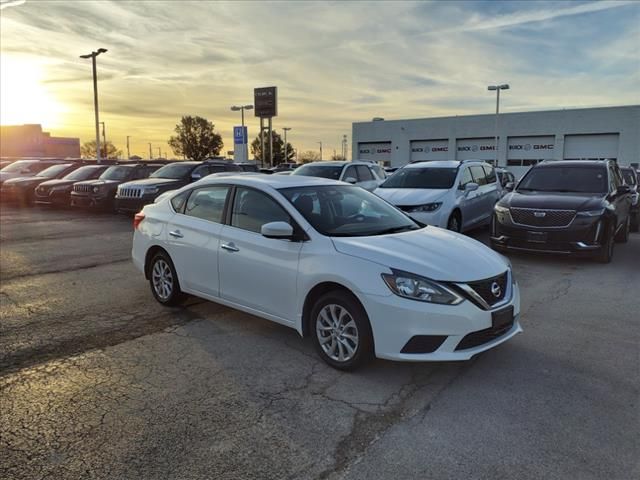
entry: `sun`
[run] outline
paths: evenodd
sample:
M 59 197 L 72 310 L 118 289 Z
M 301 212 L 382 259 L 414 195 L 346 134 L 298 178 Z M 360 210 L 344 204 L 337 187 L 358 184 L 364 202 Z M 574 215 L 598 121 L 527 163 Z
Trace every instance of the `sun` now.
M 44 72 L 44 67 L 31 59 L 1 55 L 0 60 L 0 124 L 4 125 L 35 124 L 41 124 L 48 128 L 60 126 L 65 109 L 47 89 L 43 84 Z

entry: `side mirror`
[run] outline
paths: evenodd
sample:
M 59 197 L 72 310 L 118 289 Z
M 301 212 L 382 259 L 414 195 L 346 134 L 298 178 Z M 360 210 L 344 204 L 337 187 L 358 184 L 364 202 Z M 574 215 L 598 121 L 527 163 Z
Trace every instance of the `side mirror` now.
M 478 190 L 479 186 L 477 183 L 471 182 L 469 183 L 467 183 L 464 188 L 465 193 L 467 193 Z
M 202 175 L 199 173 L 195 173 L 191 175 L 192 182 L 198 180 L 202 178 Z
M 509 191 L 513 191 L 515 187 L 515 183 L 513 182 L 509 182 L 504 186 L 504 190 Z
M 617 194 L 625 194 L 630 193 L 631 190 L 629 186 L 627 185 L 622 185 L 617 188 Z
M 351 184 L 354 184 L 358 181 L 355 178 L 351 177 L 346 177 L 344 181 Z
M 277 239 L 291 239 L 293 235 L 293 227 L 289 223 L 281 221 L 272 222 L 262 225 L 261 229 L 261 233 L 264 237 L 268 238 Z

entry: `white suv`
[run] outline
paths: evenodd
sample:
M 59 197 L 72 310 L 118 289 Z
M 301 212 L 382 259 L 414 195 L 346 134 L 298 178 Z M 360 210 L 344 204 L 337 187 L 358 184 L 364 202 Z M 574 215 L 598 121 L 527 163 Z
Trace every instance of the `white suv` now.
M 397 171 L 375 190 L 376 194 L 402 210 L 422 224 L 437 226 L 460 232 L 490 223 L 495 203 L 500 199 L 502 188 L 497 180 L 494 168 L 488 163 L 476 160 L 464 161 L 440 161 L 418 162 L 407 165 Z
M 376 165 L 367 162 L 351 161 L 323 161 L 319 162 L 314 162 L 303 165 L 296 169 L 291 175 L 296 175 L 318 177 L 344 181 L 348 183 L 354 184 L 369 191 L 373 191 L 382 183 L 385 178 L 382 169 Z
M 375 357 L 406 361 L 466 360 L 507 340 L 520 332 L 520 293 L 507 259 L 484 245 L 463 235 L 431 227 L 421 228 L 400 211 L 364 189 L 333 180 L 300 176 L 241 175 L 216 178 L 210 175 L 167 196 L 136 215 L 132 257 L 135 265 L 146 275 L 155 299 L 165 305 L 176 304 L 185 292 L 295 328 L 301 335 L 312 337 L 319 355 L 334 368 L 351 369 Z

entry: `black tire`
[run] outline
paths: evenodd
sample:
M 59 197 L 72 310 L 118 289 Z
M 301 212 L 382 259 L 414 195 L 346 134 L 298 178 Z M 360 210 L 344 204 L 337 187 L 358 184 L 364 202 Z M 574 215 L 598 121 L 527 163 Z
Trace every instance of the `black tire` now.
M 599 252 L 596 254 L 595 259 L 600 263 L 606 264 L 610 263 L 613 257 L 614 243 L 615 245 L 614 235 L 615 231 L 613 225 L 607 229 L 607 231 L 605 235 L 603 244 Z
M 628 215 L 623 226 L 618 233 L 615 238 L 616 241 L 620 243 L 627 243 L 629 238 L 630 226 L 630 216 Z
M 374 356 L 373 337 L 368 317 L 364 309 L 356 299 L 345 291 L 335 290 L 324 295 L 315 302 L 310 314 L 311 332 L 316 350 L 321 358 L 331 367 L 341 370 L 353 370 L 372 360 Z M 332 317 L 342 322 L 340 328 L 333 328 Z M 338 308 L 342 309 L 348 315 L 340 314 Z M 346 360 L 341 360 L 335 356 L 344 356 Z M 357 341 L 353 341 L 354 333 Z M 350 353 L 349 348 L 353 349 L 353 353 Z
M 631 217 L 630 231 L 634 232 L 638 232 L 640 228 L 640 212 L 635 212 Z
M 174 306 L 180 304 L 185 298 L 185 294 L 181 291 L 177 274 L 175 268 L 171 259 L 167 253 L 160 251 L 153 256 L 149 264 L 148 268 L 150 288 L 155 299 L 164 306 Z
M 447 229 L 456 232 L 460 233 L 462 228 L 461 220 L 461 216 L 459 212 L 457 210 L 453 212 L 452 213 L 449 218 L 447 224 Z

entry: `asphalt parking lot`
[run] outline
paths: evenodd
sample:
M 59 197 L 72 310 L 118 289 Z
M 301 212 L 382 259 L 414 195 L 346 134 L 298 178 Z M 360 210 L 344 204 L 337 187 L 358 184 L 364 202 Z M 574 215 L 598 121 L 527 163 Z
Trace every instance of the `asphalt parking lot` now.
M 407 364 L 378 361 L 354 373 L 341 373 L 326 366 L 316 355 L 310 340 L 301 340 L 293 330 L 208 302 L 192 299 L 182 308 L 164 309 L 153 300 L 147 284 L 129 261 L 132 232 L 130 217 L 38 209 L 17 209 L 2 206 L 0 230 L 0 393 L 0 478 L 197 479 L 284 478 L 361 479 L 413 478 L 426 479 L 628 479 L 640 477 L 640 360 L 640 234 L 632 234 L 628 244 L 617 244 L 613 262 L 605 266 L 588 260 L 518 255 L 510 256 L 521 287 L 523 334 L 466 363 Z M 486 231 L 472 235 L 486 242 Z

